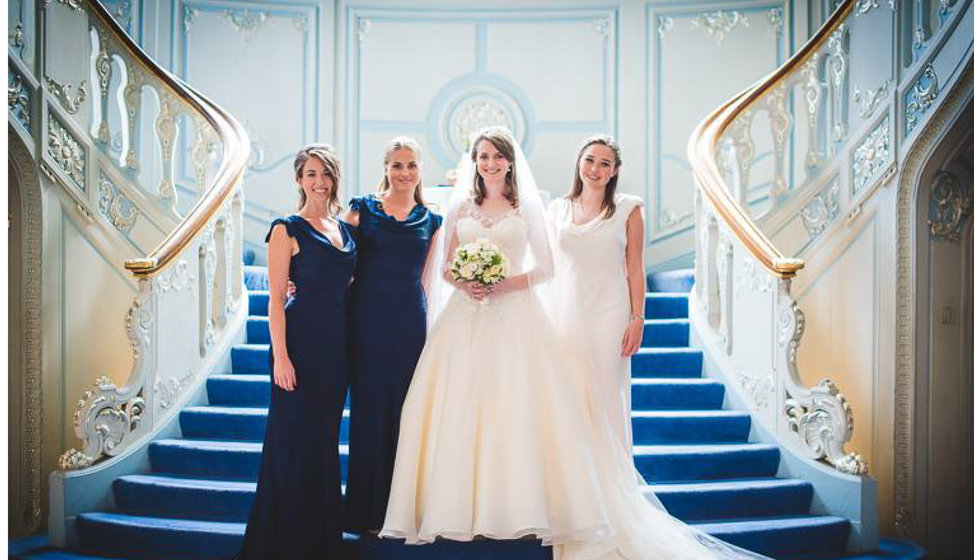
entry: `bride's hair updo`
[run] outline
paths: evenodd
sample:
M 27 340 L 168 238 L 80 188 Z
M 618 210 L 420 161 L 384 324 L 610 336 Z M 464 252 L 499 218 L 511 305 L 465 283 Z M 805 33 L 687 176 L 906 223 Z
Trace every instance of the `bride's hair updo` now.
M 576 159 L 573 182 L 570 191 L 566 194 L 565 198 L 572 201 L 581 195 L 584 188 L 584 184 L 581 178 L 579 168 L 584 153 L 591 146 L 597 144 L 605 146 L 612 150 L 615 158 L 614 171 L 618 171 L 622 165 L 621 152 L 620 147 L 617 142 L 612 136 L 605 134 L 596 134 L 585 139 L 582 143 Z M 614 199 L 618 183 L 619 173 L 611 177 L 606 185 L 602 203 L 603 215 L 604 220 L 610 217 L 615 213 L 615 204 Z
M 473 194 L 475 203 L 480 206 L 488 194 L 484 181 L 477 168 L 477 157 L 479 144 L 485 140 L 491 142 L 510 164 L 505 176 L 505 184 L 503 195 L 510 203 L 512 207 L 518 207 L 518 186 L 516 177 L 514 140 L 509 130 L 503 127 L 489 127 L 480 130 L 473 141 L 471 151 L 471 158 L 474 163 L 474 177 Z

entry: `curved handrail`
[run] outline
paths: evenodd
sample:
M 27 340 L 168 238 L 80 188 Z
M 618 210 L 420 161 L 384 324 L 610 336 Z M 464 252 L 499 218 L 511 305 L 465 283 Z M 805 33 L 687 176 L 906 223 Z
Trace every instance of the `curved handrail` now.
M 695 183 L 738 239 L 755 258 L 769 271 L 779 277 L 792 278 L 805 264 L 803 260 L 784 256 L 770 239 L 758 227 L 755 222 L 734 200 L 725 184 L 715 158 L 717 147 L 727 129 L 742 113 L 786 76 L 801 66 L 830 36 L 853 10 L 856 0 L 845 0 L 811 38 L 785 63 L 774 71 L 716 109 L 701 121 L 689 138 L 687 150 L 688 159 L 692 165 Z
M 125 268 L 138 277 L 150 277 L 162 271 L 202 230 L 232 194 L 244 175 L 249 155 L 250 145 L 247 134 L 241 124 L 224 109 L 156 64 L 128 35 L 98 0 L 88 0 L 89 8 L 115 36 L 115 40 L 122 44 L 139 64 L 170 88 L 174 94 L 193 108 L 213 127 L 222 143 L 223 157 L 215 176 L 196 204 L 173 231 L 154 249 L 145 257 L 125 261 Z

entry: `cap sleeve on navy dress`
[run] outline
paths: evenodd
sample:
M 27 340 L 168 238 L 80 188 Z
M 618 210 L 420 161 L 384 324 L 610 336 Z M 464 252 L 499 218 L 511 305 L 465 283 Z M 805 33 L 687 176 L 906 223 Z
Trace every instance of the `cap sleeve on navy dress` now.
M 430 210 L 431 230 L 429 235 L 434 235 L 438 229 L 442 226 L 443 220 L 442 215 L 435 213 Z
M 365 205 L 365 201 L 363 196 L 358 196 L 352 198 L 349 203 L 349 210 L 355 212 L 362 213 Z
M 273 219 L 268 233 L 264 239 L 267 244 L 270 240 L 272 232 L 276 225 L 281 224 L 285 226 L 287 234 L 292 238 L 296 238 L 295 228 L 296 226 L 290 217 L 281 217 Z

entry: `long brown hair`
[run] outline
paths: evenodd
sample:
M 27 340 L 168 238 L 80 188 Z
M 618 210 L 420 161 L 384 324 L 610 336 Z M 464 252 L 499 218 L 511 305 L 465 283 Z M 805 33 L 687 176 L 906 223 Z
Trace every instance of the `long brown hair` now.
M 336 151 L 331 145 L 323 143 L 314 143 L 306 146 L 299 150 L 294 160 L 295 180 L 300 181 L 306 163 L 312 158 L 319 160 L 324 166 L 333 183 L 328 204 L 330 215 L 337 215 L 342 208 L 339 202 L 339 191 L 341 175 L 341 169 L 339 157 Z M 306 192 L 299 185 L 299 202 L 298 207 L 300 211 L 306 203 Z
M 387 173 L 387 167 L 394 151 L 401 149 L 411 149 L 419 161 L 421 158 L 421 149 L 417 141 L 410 137 L 404 136 L 398 136 L 389 141 L 385 148 L 383 165 L 385 169 L 383 176 L 377 187 L 377 193 L 381 195 L 388 191 L 391 187 Z M 417 204 L 425 206 L 425 204 L 422 194 L 422 187 L 421 172 L 420 170 L 419 181 L 414 190 L 414 200 Z
M 615 166 L 613 171 L 617 173 L 611 177 L 606 185 L 601 208 L 604 209 L 603 219 L 609 219 L 615 212 L 615 203 L 614 199 L 618 183 L 620 167 L 622 163 L 620 146 L 612 136 L 605 134 L 596 134 L 585 139 L 580 148 L 576 159 L 573 180 L 570 191 L 566 194 L 565 198 L 572 201 L 581 195 L 585 186 L 580 176 L 579 165 L 585 152 L 591 145 L 598 144 L 606 146 L 614 152 L 615 158 Z
M 510 203 L 512 207 L 518 207 L 518 186 L 516 177 L 514 140 L 508 130 L 502 127 L 488 127 L 479 131 L 473 142 L 471 150 L 471 159 L 476 165 L 477 161 L 478 145 L 484 140 L 491 142 L 510 164 L 505 176 L 505 185 L 503 195 Z M 478 206 L 486 199 L 487 191 L 483 180 L 474 164 L 474 181 L 473 190 L 474 200 Z

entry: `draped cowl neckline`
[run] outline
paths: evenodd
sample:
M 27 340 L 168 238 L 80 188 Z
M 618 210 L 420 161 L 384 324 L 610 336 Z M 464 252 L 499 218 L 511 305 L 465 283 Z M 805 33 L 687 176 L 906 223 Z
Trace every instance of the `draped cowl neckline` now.
M 364 207 L 374 216 L 378 218 L 379 223 L 392 230 L 411 230 L 423 224 L 430 219 L 431 212 L 424 205 L 416 203 L 404 220 L 400 220 L 385 211 L 381 200 L 374 194 L 370 194 L 363 197 L 364 203 Z

